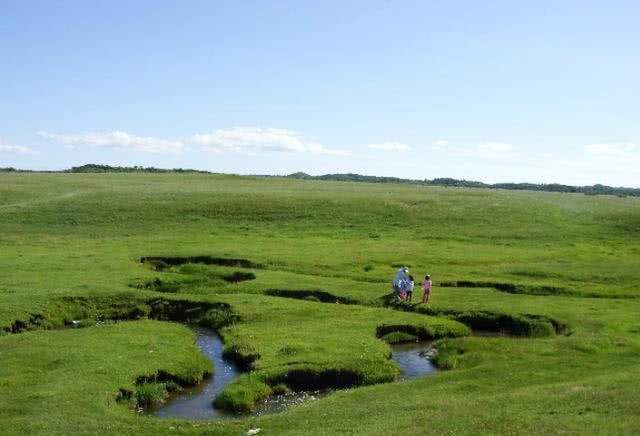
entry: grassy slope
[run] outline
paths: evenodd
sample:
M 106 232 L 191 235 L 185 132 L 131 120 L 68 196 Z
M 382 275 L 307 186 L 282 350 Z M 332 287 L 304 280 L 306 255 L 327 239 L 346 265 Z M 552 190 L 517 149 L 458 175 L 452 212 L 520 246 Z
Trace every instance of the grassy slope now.
M 185 175 L 57 175 L 1 174 L 0 189 L 0 327 L 49 308 L 51 295 L 106 295 L 127 289 L 130 283 L 158 276 L 181 279 L 180 273 L 156 273 L 136 263 L 137 256 L 204 254 L 246 258 L 265 264 L 255 281 L 193 289 L 203 298 L 228 301 L 248 319 L 271 313 L 252 330 L 250 322 L 238 324 L 236 334 L 258 347 L 274 342 L 262 351 L 265 356 L 280 349 L 272 337 L 295 331 L 295 311 L 303 307 L 333 318 L 334 310 L 325 305 L 251 295 L 268 288 L 320 289 L 370 304 L 378 304 L 396 263 L 409 263 L 414 271 L 432 273 L 436 282 L 466 280 L 554 286 L 601 297 L 635 297 L 640 276 L 640 202 L 634 199 L 539 193 L 453 189 Z M 638 377 L 640 301 L 636 298 L 622 299 L 518 295 L 480 288 L 435 288 L 433 307 L 460 310 L 476 309 L 551 315 L 571 325 L 572 336 L 542 339 L 474 338 L 448 341 L 450 348 L 464 351 L 455 370 L 422 380 L 368 387 L 344 392 L 277 416 L 233 422 L 195 425 L 136 417 L 98 397 L 79 402 L 42 401 L 36 397 L 53 382 L 56 396 L 73 395 L 64 379 L 77 375 L 83 387 L 91 387 L 87 373 L 66 362 L 53 372 L 24 354 L 37 347 L 40 361 L 55 361 L 68 335 L 88 335 L 74 351 L 110 359 L 119 344 L 106 341 L 91 329 L 75 332 L 38 332 L 0 338 L 1 357 L 14 363 L 2 368 L 31 387 L 16 393 L 18 384 L 1 379 L 0 398 L 14 407 L 0 407 L 1 427 L 17 434 L 44 432 L 160 433 L 172 427 L 195 433 L 211 431 L 240 435 L 255 424 L 274 434 L 531 433 L 636 433 L 640 428 L 637 391 L 633 386 Z M 368 322 L 355 322 L 353 327 L 322 330 L 324 316 L 309 319 L 311 342 L 327 347 L 344 328 L 382 351 L 383 344 L 360 331 Z M 135 369 L 165 361 L 186 368 L 176 357 L 154 355 L 152 359 L 132 358 L 125 368 L 108 368 L 102 380 L 106 389 L 118 389 L 112 381 L 143 374 Z M 145 343 L 159 332 L 150 326 L 148 331 L 137 330 L 130 340 Z M 187 333 L 170 339 L 173 348 L 191 346 Z M 411 316 L 379 308 L 389 317 Z M 363 311 L 350 305 L 337 310 Z M 263 338 L 251 337 L 256 330 L 265 333 Z M 309 359 L 320 359 L 310 351 Z

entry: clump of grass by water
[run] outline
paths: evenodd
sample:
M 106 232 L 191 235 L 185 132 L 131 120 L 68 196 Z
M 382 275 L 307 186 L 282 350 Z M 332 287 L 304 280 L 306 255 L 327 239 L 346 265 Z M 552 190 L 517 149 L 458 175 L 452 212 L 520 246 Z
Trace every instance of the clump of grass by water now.
M 164 383 L 145 383 L 136 387 L 134 398 L 136 408 L 150 408 L 158 405 L 165 401 L 168 396 L 168 391 Z
M 255 405 L 261 400 L 267 397 L 273 393 L 272 389 L 261 377 L 242 375 L 228 386 L 213 402 L 214 407 L 234 413 L 250 413 L 255 409 Z
M 442 340 L 440 341 L 434 342 L 433 347 L 438 351 L 431 359 L 436 366 L 442 369 L 454 369 L 458 367 L 462 358 L 465 355 L 466 349 L 459 341 Z

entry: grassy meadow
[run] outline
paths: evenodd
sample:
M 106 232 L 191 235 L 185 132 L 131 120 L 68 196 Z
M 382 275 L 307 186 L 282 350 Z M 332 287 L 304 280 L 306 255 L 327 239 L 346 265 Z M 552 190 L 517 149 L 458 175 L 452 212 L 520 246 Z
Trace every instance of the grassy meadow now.
M 260 435 L 391 435 L 595 434 L 630 435 L 640 434 L 640 199 L 570 194 L 188 174 L 50 174 L 0 173 L 0 434 L 246 435 L 248 429 L 261 428 Z M 196 347 L 193 332 L 180 323 L 197 323 L 217 329 L 225 343 L 225 353 L 246 371 L 228 386 L 215 405 L 239 414 L 219 422 L 153 418 L 135 413 L 138 406 L 158 401 L 176 386 L 196 383 L 215 369 Z M 390 358 L 389 343 L 407 336 L 436 341 L 438 374 L 409 381 L 396 381 L 400 370 Z M 340 388 L 333 395 L 264 418 L 247 415 L 259 400 L 280 390 L 326 387 Z M 418 283 L 429 272 L 435 285 L 429 305 L 395 304 L 388 298 L 390 283 L 399 265 L 407 264 Z M 84 328 L 68 328 L 72 320 Z M 422 297 L 417 285 L 414 302 Z

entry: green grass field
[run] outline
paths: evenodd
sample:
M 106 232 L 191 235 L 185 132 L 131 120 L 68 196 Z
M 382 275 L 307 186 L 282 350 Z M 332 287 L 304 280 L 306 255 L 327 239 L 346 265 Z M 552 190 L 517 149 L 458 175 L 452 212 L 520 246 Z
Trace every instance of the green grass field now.
M 640 434 L 640 199 L 566 194 L 184 174 L 0 174 L 0 435 L 150 434 L 245 435 L 248 429 L 261 428 L 260 435 L 350 435 Z M 135 406 L 159 400 L 174 384 L 192 384 L 214 369 L 194 344 L 193 332 L 175 320 L 216 327 L 225 342 L 225 352 L 248 371 L 229 385 L 216 404 L 229 410 L 249 412 L 257 401 L 297 378 L 337 387 L 354 386 L 279 414 L 206 422 L 138 416 Z M 444 369 L 435 375 L 396 383 L 398 372 L 387 345 L 399 332 L 436 340 L 438 366 Z M 388 298 L 390 281 L 401 264 L 408 264 L 417 282 L 428 272 L 436 285 L 428 306 L 392 304 Z M 191 256 L 205 256 L 198 262 L 170 261 Z M 87 328 L 64 328 L 74 319 Z M 146 256 L 166 259 L 140 262 Z

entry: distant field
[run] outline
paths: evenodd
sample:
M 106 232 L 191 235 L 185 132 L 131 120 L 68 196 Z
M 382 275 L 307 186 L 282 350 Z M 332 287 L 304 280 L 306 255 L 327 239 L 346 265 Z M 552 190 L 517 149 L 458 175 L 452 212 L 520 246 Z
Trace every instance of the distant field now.
M 0 434 L 158 434 L 243 435 L 251 428 L 261 428 L 261 434 L 321 435 L 460 434 L 640 434 L 640 198 L 551 193 L 189 174 L 46 174 L 0 173 Z M 178 383 L 196 383 L 210 367 L 193 343 L 193 332 L 167 320 L 198 322 L 219 329 L 229 354 L 251 370 L 229 386 L 219 406 L 246 413 L 262 397 L 273 392 L 292 371 L 320 378 L 337 373 L 359 385 L 276 415 L 200 423 L 136 416 L 134 400 L 146 393 L 136 379 L 160 372 Z M 393 329 L 437 340 L 439 373 L 425 378 L 391 384 L 398 374 L 384 339 Z M 390 282 L 398 266 L 408 264 L 417 281 L 430 272 L 435 285 L 429 306 L 395 305 L 388 298 Z M 73 319 L 87 328 L 63 329 Z

